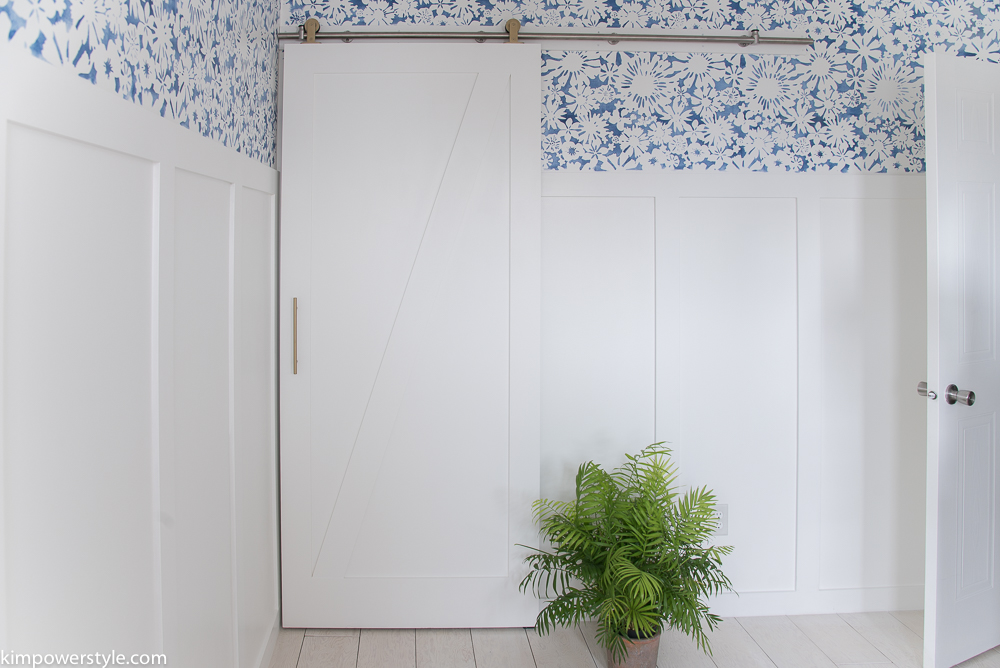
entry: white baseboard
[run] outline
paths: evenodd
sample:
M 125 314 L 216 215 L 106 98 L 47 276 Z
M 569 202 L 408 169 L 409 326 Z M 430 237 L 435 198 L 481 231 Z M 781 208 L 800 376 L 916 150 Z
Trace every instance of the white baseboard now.
M 277 643 L 278 636 L 281 628 L 281 615 L 280 610 L 276 612 L 273 626 L 260 660 L 258 663 L 258 668 L 269 668 Z
M 729 594 L 714 598 L 711 603 L 712 612 L 724 617 L 817 614 L 849 613 L 924 609 L 924 587 L 920 585 L 894 587 L 833 590 L 777 592 L 758 592 L 739 595 Z

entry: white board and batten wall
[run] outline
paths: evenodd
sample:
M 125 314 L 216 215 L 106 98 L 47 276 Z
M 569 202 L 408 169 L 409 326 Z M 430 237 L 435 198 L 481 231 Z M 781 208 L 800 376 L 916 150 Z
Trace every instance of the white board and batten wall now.
M 277 614 L 274 448 L 274 172 L 21 54 L 5 54 L 0 66 L 3 228 L 2 493 L 0 497 L 0 645 L 13 650 L 166 652 L 176 666 L 257 666 L 268 656 Z M 736 546 L 726 565 L 741 596 L 724 596 L 713 604 L 718 614 L 776 614 L 921 607 L 925 402 L 912 391 L 925 365 L 923 176 L 648 173 L 544 174 L 542 229 L 541 495 L 568 495 L 577 464 L 589 457 L 610 465 L 653 440 L 670 440 L 687 483 L 712 486 L 729 509 L 729 534 L 719 540 Z
M 172 666 L 256 668 L 270 659 L 278 614 L 276 485 L 275 318 L 276 171 L 25 55 L 7 51 L 0 58 L 0 220 L 2 224 L 2 495 L 0 499 L 0 645 L 8 652 L 165 653 Z
M 736 548 L 724 565 L 740 595 L 715 599 L 712 610 L 723 615 L 761 615 L 922 608 L 925 440 L 925 400 L 914 392 L 926 369 L 924 180 L 922 175 L 615 173 L 549 173 L 543 176 L 542 257 L 542 388 L 541 493 L 547 497 L 572 497 L 576 467 L 588 458 L 613 467 L 646 444 L 668 440 L 685 483 L 712 488 L 728 509 L 728 534 L 717 539 Z

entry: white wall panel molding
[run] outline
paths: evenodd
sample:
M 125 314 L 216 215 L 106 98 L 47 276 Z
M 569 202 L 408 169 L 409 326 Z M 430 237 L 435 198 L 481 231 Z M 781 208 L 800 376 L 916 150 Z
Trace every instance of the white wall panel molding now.
M 578 464 L 591 459 L 609 468 L 622 464 L 624 454 L 655 440 L 656 386 L 656 326 L 655 203 L 651 197 L 548 197 L 543 200 L 542 251 L 542 407 L 541 495 L 546 498 L 570 498 L 574 492 Z
M 794 197 L 732 197 L 677 197 L 659 208 L 658 229 L 670 254 L 659 258 L 657 322 L 673 335 L 660 338 L 660 348 L 674 352 L 661 360 L 661 378 L 677 401 L 661 403 L 658 440 L 672 441 L 684 483 L 712 488 L 729 510 L 729 532 L 723 540 L 736 548 L 728 560 L 728 572 L 738 592 L 789 591 L 795 588 L 797 378 L 796 337 L 796 202 Z
M 926 319 L 926 301 L 920 288 L 926 284 L 926 246 L 924 230 L 924 201 L 919 198 L 822 198 L 820 234 L 823 423 L 822 427 L 821 532 L 821 589 L 920 585 L 923 577 L 923 546 L 926 401 L 913 390 L 926 374 L 926 329 L 916 325 Z
M 118 650 L 167 654 L 170 665 L 254 668 L 266 664 L 273 649 L 278 608 L 276 486 L 275 285 L 277 172 L 13 49 L 3 48 L 0 57 L 0 228 L 3 232 L 0 397 L 4 420 L 0 453 L 0 647 L 17 652 L 84 652 Z
M 150 161 L 13 124 L 7 128 L 8 189 L 5 209 L 4 306 L 4 476 L 8 630 L 27 651 L 42 651 L 52 627 L 65 628 L 66 642 L 82 643 L 102 632 L 127 652 L 158 643 L 159 629 L 154 615 L 135 616 L 129 610 L 157 611 L 158 599 L 157 527 L 152 522 L 156 505 L 149 484 L 158 442 L 150 426 L 155 377 L 151 371 L 151 251 L 155 230 L 152 210 L 155 168 Z M 87 603 L 91 614 L 80 617 L 81 607 L 67 604 L 63 593 L 71 590 Z M 60 183 L 59 197 L 43 197 L 39 184 Z M 80 211 L 101 209 L 101 218 L 76 217 Z M 95 321 L 114 323 L 111 327 L 95 326 Z
M 922 423 L 909 378 L 924 373 L 920 356 L 924 281 L 921 267 L 923 175 L 655 173 L 643 172 L 543 173 L 544 227 L 550 225 L 551 203 L 581 196 L 594 202 L 653 201 L 656 213 L 656 320 L 655 439 L 673 441 L 685 478 L 716 488 L 721 502 L 729 504 L 730 533 L 719 540 L 737 547 L 728 564 L 741 595 L 717 598 L 713 609 L 723 615 L 817 613 L 921 607 L 922 595 Z M 573 468 L 595 454 L 588 447 L 554 446 L 550 435 L 564 430 L 556 411 L 560 390 L 544 374 L 549 359 L 543 355 L 543 460 L 552 471 Z M 860 292 L 846 297 L 854 312 L 841 312 L 832 301 L 844 271 L 858 275 Z M 774 357 L 755 371 L 748 352 L 725 356 L 747 344 Z M 713 462 L 745 459 L 742 473 L 729 478 Z M 741 262 L 749 284 L 759 285 L 757 297 L 728 274 Z M 614 220 L 595 209 L 594 215 L 612 230 Z M 543 306 L 557 277 L 543 284 Z M 643 446 L 643 442 L 618 446 L 613 454 Z M 727 302 L 740 293 L 750 308 Z M 732 327 L 726 332 L 721 318 L 729 313 Z M 627 224 L 638 224 L 642 216 L 630 213 Z M 718 252 L 737 253 L 721 264 Z M 751 235 L 734 244 L 735 237 L 752 228 Z M 845 352 L 853 339 L 859 347 L 855 354 Z M 888 395 L 884 404 L 873 400 L 880 393 Z M 569 287 L 559 299 L 573 298 Z M 785 278 L 767 279 L 775 270 Z

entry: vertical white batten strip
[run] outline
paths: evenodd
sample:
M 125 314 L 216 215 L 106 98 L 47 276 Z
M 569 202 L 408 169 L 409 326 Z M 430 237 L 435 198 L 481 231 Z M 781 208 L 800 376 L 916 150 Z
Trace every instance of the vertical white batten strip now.
M 164 171 L 171 172 L 173 167 L 158 163 L 153 166 L 152 206 L 150 248 L 151 258 L 150 293 L 150 454 L 151 510 L 152 533 L 154 621 L 156 651 L 164 652 L 163 568 L 162 557 L 162 525 L 160 441 L 160 338 L 159 334 L 160 318 L 160 239 L 161 219 L 164 215 L 163 207 Z
M 795 242 L 795 305 L 796 309 L 795 322 L 795 342 L 796 348 L 795 371 L 796 390 L 795 395 L 795 506 L 794 520 L 795 526 L 793 569 L 793 590 L 797 590 L 800 571 L 799 559 L 801 554 L 799 523 L 801 516 L 801 477 L 800 473 L 801 461 L 801 439 L 800 435 L 802 422 L 801 417 L 801 375 L 802 365 L 800 340 L 801 336 L 801 289 L 800 256 L 799 247 L 801 235 L 801 220 L 802 206 L 799 198 L 795 198 L 794 205 L 795 226 L 794 230 Z
M 235 373 L 236 360 L 235 353 L 235 319 L 236 262 L 235 258 L 236 246 L 235 233 L 238 183 L 230 183 L 230 194 L 228 264 L 228 319 L 229 323 L 228 338 L 229 421 L 230 493 L 231 565 L 233 642 L 233 666 L 240 666 L 239 648 L 238 567 L 237 503 L 236 476 Z
M 796 553 L 796 591 L 814 595 L 820 591 L 820 526 L 812 519 L 821 513 L 821 498 L 818 493 L 822 479 L 822 408 L 822 349 L 820 344 L 822 333 L 821 293 L 822 277 L 820 269 L 821 250 L 820 243 L 822 201 L 811 193 L 804 193 L 797 198 L 797 289 L 798 311 L 797 325 L 798 357 L 797 482 Z
M 5 248 L 6 234 L 6 170 L 7 122 L 3 122 L 0 128 L 0 493 L 4 488 L 5 474 L 5 446 L 3 425 L 5 416 L 5 370 L 4 366 L 6 294 L 5 290 L 6 262 Z M 6 493 L 0 494 L 0 647 L 9 647 L 7 624 L 7 616 L 6 527 Z M 0 98 L 0 120 L 6 116 L 4 100 L 10 98 Z
M 271 445 L 271 483 L 270 492 L 272 517 L 270 522 L 275 529 L 273 550 L 274 562 L 280 574 L 281 565 L 280 544 L 280 509 L 278 452 L 280 417 L 279 412 L 279 393 L 280 357 L 279 353 L 280 339 L 279 303 L 280 295 L 279 275 L 280 237 L 278 228 L 279 194 L 273 194 L 270 199 L 270 283 L 272 291 L 270 298 L 270 352 L 269 367 L 270 371 L 269 388 L 271 395 L 270 441 Z M 280 624 L 280 608 L 281 593 L 280 578 L 275 578 L 273 582 L 274 601 Z
M 174 366 L 175 282 L 175 192 L 176 164 L 160 165 L 160 218 L 158 222 L 158 261 L 159 267 L 157 300 L 158 304 L 158 373 L 157 388 L 159 496 L 160 556 L 162 616 L 160 629 L 164 650 L 169 656 L 177 651 L 179 644 L 178 616 L 171 612 L 177 608 L 178 597 L 175 584 L 177 576 L 177 526 L 175 521 L 177 512 L 176 483 L 177 474 L 176 457 L 176 434 Z

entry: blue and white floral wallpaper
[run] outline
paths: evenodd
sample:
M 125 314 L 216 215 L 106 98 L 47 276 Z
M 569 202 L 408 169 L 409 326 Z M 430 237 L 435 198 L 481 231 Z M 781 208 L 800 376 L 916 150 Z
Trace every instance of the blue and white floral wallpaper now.
M 274 164 L 277 78 L 277 47 L 276 34 L 281 0 L 0 0 L 0 36 L 49 62 L 192 129 L 267 164 Z
M 899 172 L 923 171 L 924 143 L 921 54 L 932 49 L 1000 63 L 1000 0 L 0 0 L 0 34 L 41 58 L 270 165 L 274 163 L 278 26 L 292 29 L 313 15 L 325 25 L 394 25 L 501 26 L 510 16 L 538 26 L 689 30 L 790 30 L 816 39 L 815 47 L 795 56 L 706 53 L 640 53 L 605 51 L 545 51 L 542 60 L 544 95 L 541 121 L 545 167 L 551 170 L 665 169 L 783 171 Z
M 542 119 L 545 168 L 552 170 L 673 169 L 820 172 L 906 172 L 924 170 L 924 123 L 921 56 L 928 49 L 1000 63 L 1000 0 L 284 0 L 281 22 L 290 28 L 315 15 L 323 25 L 501 25 L 511 16 L 528 26 L 642 29 L 659 27 L 674 30 L 789 30 L 815 39 L 815 47 L 795 56 L 691 53 L 636 53 L 603 51 L 548 51 L 543 53 L 544 105 Z

